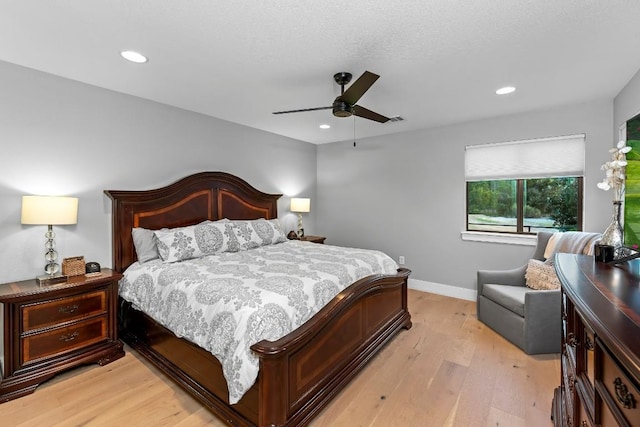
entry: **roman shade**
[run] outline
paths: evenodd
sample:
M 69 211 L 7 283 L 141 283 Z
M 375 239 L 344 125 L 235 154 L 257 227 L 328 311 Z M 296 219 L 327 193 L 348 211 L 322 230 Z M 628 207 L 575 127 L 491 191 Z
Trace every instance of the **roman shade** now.
M 581 176 L 584 175 L 585 151 L 585 134 L 576 135 L 487 144 L 465 146 L 465 181 L 484 181 L 489 180 L 539 178 Z

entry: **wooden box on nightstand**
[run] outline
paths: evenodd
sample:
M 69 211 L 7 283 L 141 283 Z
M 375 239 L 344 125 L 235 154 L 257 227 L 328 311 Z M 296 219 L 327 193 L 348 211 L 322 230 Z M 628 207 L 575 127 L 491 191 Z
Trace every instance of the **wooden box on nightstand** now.
M 88 277 L 84 275 L 69 277 L 66 283 L 39 286 L 35 279 L 0 285 L 0 297 L 3 338 L 1 352 L 0 403 L 34 392 L 37 386 L 60 372 L 88 363 L 106 364 L 123 356 L 123 346 L 117 335 L 118 280 L 123 276 L 108 269 L 103 269 L 99 276 Z

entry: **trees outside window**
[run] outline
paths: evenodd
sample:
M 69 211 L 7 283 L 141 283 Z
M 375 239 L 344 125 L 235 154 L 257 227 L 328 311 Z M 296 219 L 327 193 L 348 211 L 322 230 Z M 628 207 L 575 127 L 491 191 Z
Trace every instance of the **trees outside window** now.
M 476 181 L 467 181 L 467 230 L 516 233 L 534 233 L 541 230 L 580 231 L 582 223 L 582 203 L 583 177 L 560 177 L 556 178 L 515 179 Z

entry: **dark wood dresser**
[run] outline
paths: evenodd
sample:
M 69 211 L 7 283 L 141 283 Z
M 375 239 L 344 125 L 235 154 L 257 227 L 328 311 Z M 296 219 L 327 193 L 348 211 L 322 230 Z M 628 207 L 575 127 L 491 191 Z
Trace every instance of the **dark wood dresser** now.
M 591 426 L 640 426 L 640 260 L 635 260 L 614 266 L 595 262 L 593 257 L 573 254 L 557 254 L 556 259 L 556 270 L 562 285 L 562 309 L 563 337 L 561 363 L 562 376 L 560 386 L 555 390 L 552 408 L 552 418 L 556 426 L 586 427 Z
M 89 277 L 83 275 L 71 277 L 64 283 L 49 285 L 39 285 L 35 279 L 0 285 L 0 310 L 2 322 L 3 339 L 0 345 L 0 403 L 31 393 L 42 383 L 59 372 L 87 363 L 105 364 L 124 356 L 123 345 L 117 335 L 117 320 L 118 280 L 123 276 L 104 268 L 99 276 Z

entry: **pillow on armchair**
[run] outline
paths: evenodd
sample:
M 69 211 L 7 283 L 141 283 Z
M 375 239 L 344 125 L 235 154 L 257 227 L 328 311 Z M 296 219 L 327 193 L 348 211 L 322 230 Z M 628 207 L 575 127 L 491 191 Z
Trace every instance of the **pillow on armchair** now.
M 529 259 L 525 274 L 525 283 L 527 287 L 537 290 L 552 290 L 560 288 L 560 283 L 555 271 L 554 265 L 535 259 Z

